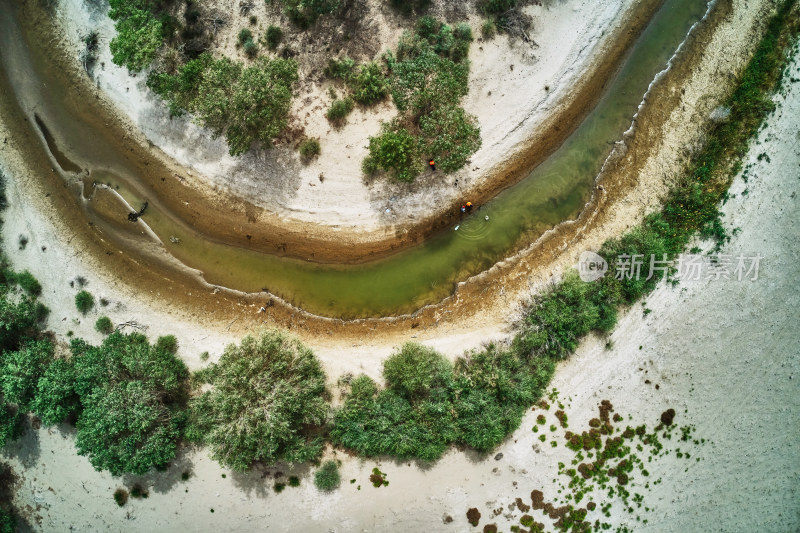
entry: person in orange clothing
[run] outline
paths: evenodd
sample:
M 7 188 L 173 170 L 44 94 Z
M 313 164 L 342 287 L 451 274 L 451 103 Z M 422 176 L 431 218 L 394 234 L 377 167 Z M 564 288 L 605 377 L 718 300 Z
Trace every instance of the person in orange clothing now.
M 432 171 L 436 171 L 435 162 L 432 158 L 430 161 L 429 159 L 429 167 L 430 167 Z

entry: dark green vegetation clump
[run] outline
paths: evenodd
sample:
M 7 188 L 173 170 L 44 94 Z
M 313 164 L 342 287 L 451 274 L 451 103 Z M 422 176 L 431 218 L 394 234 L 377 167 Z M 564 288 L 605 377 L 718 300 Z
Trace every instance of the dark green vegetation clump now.
M 305 161 L 309 161 L 314 158 L 318 156 L 321 152 L 321 147 L 318 139 L 312 138 L 308 138 L 310 139 L 305 139 L 299 144 L 298 149 L 302 159 Z
M 336 461 L 330 460 L 322 464 L 322 466 L 315 472 L 314 481 L 316 487 L 323 491 L 331 491 L 337 489 L 340 485 L 341 481 L 341 477 L 338 469 L 338 465 Z
M 323 437 L 312 429 L 323 426 L 330 410 L 325 400 L 325 374 L 313 353 L 297 341 L 277 332 L 267 332 L 256 338 L 247 336 L 238 346 L 229 344 L 218 363 L 211 365 L 197 376 L 213 387 L 193 400 L 191 438 L 211 447 L 211 455 L 224 466 L 244 471 L 256 462 L 270 464 L 278 461 L 303 462 L 315 459 L 322 453 Z
M 693 458 L 685 449 L 706 444 L 706 440 L 693 437 L 695 430 L 693 426 L 666 425 L 662 422 L 651 430 L 645 425 L 632 427 L 619 425 L 625 418 L 614 412 L 614 407 L 607 399 L 598 405 L 599 416 L 590 420 L 581 433 L 566 431 L 563 436 L 566 446 L 573 455 L 569 465 L 560 462 L 558 474 L 567 480 L 559 484 L 558 496 L 548 503 L 542 491 L 534 490 L 531 494 L 531 506 L 526 505 L 520 497 L 516 499 L 518 509 L 526 514 L 532 507 L 534 512 L 540 512 L 543 520 L 550 519 L 552 528 L 557 531 L 609 531 L 613 525 L 604 521 L 611 516 L 612 505 L 619 505 L 639 523 L 648 524 L 645 513 L 652 509 L 646 505 L 647 488 L 660 483 L 661 479 L 654 479 L 649 469 L 657 468 L 657 459 L 673 453 L 677 458 L 689 460 Z M 525 514 L 519 519 L 522 525 L 536 531 L 545 531 L 545 524 L 535 522 L 533 515 Z M 616 531 L 633 531 L 626 526 L 622 526 Z M 700 461 L 700 457 L 694 457 L 694 462 Z
M 546 358 L 527 360 L 519 357 L 516 353 L 493 346 L 457 361 L 455 366 L 439 353 L 418 344 L 406 344 L 401 350 L 385 361 L 383 374 L 387 387 L 381 391 L 368 376 L 355 377 L 344 405 L 335 415 L 330 437 L 334 443 L 367 456 L 386 455 L 432 461 L 440 457 L 451 444 L 467 445 L 481 451 L 490 451 L 518 426 L 525 411 L 542 393 L 553 372 L 553 362 Z
M 95 324 L 95 329 L 99 332 L 105 334 L 109 334 L 113 331 L 114 327 L 112 322 L 109 317 L 105 316 L 100 316 L 97 320 Z
M 75 305 L 79 312 L 85 315 L 95 306 L 95 302 L 94 298 L 92 294 L 85 290 L 81 290 L 76 294 L 75 299 Z
M 265 146 L 270 146 L 273 138 L 277 137 L 287 124 L 292 95 L 290 90 L 298 78 L 296 61 L 289 59 L 271 59 L 260 57 L 247 67 L 226 58 L 216 60 L 207 52 L 179 67 L 175 73 L 154 71 L 148 78 L 147 86 L 166 100 L 172 114 L 179 115 L 187 111 L 193 113 L 199 123 L 211 130 L 214 135 L 225 135 L 231 155 L 238 155 L 247 151 L 255 141 L 259 141 Z
M 267 29 L 265 35 L 265 39 L 267 46 L 268 50 L 276 50 L 281 41 L 283 37 L 283 32 L 279 26 L 270 25 Z
M 123 506 L 127 503 L 129 495 L 128 491 L 122 488 L 118 488 L 113 494 L 113 497 L 118 506 Z
M 384 57 L 392 98 L 399 112 L 398 117 L 385 125 L 380 135 L 370 138 L 369 154 L 361 166 L 367 174 L 383 171 L 402 181 L 412 181 L 424 170 L 426 161 L 433 159 L 440 170 L 448 174 L 463 167 L 468 159 L 481 146 L 480 133 L 476 119 L 465 112 L 459 103 L 468 91 L 469 64 L 467 57 L 472 36 L 471 28 L 466 24 L 459 24 L 453 27 L 426 16 L 419 19 L 415 33 L 405 32 L 401 38 L 395 54 L 387 53 Z

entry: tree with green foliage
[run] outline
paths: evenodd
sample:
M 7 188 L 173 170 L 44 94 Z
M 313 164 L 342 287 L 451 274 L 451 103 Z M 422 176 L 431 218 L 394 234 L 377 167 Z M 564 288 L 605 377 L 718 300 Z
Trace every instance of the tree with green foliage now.
M 80 399 L 75 390 L 75 368 L 71 359 L 55 358 L 45 369 L 37 383 L 37 388 L 31 409 L 41 420 L 46 425 L 58 424 L 63 421 L 69 416 L 80 411 Z
M 325 400 L 325 375 L 317 359 L 312 352 L 298 341 L 278 332 L 269 331 L 256 338 L 248 336 L 238 345 L 228 345 L 218 364 L 213 364 L 201 374 L 213 388 L 193 400 L 191 439 L 207 443 L 211 449 L 211 455 L 224 466 L 243 471 L 256 462 L 270 464 L 278 461 L 301 462 L 317 458 L 322 450 L 322 439 L 313 435 L 308 429 L 325 424 L 328 414 L 328 406 Z
M 115 26 L 117 34 L 111 41 L 110 46 L 113 62 L 118 65 L 125 66 L 132 72 L 138 72 L 150 64 L 164 41 L 166 29 L 163 19 L 156 15 L 155 10 L 158 4 L 150 0 L 109 0 L 110 9 L 109 17 L 116 22 Z
M 388 455 L 402 459 L 413 458 L 429 461 L 439 458 L 457 438 L 457 429 L 452 407 L 453 380 L 452 365 L 441 355 L 418 344 L 408 344 L 384 362 L 384 375 L 388 388 L 379 391 L 374 382 L 367 376 L 359 376 L 352 381 L 350 392 L 342 408 L 336 412 L 331 433 L 333 442 L 367 456 Z
M 203 71 L 196 95 L 187 106 L 188 110 L 197 114 L 198 121 L 201 125 L 210 129 L 215 136 L 221 135 L 231 121 L 231 101 L 242 72 L 242 65 L 227 58 L 222 58 L 217 60 L 210 61 L 207 68 Z
M 44 373 L 47 367 L 53 359 L 54 349 L 53 345 L 49 340 L 27 341 L 19 350 L 6 352 L 0 354 L 0 391 L 5 401 L 14 405 L 22 412 L 30 411 L 33 407 L 39 379 Z
M 457 106 L 468 91 L 468 65 L 461 63 L 456 63 L 429 50 L 413 58 L 398 62 L 394 65 L 391 92 L 395 104 L 400 111 L 408 111 L 416 118 L 440 108 Z
M 125 335 L 118 331 L 106 337 L 100 346 L 93 346 L 80 339 L 73 340 L 71 346 L 74 371 L 74 391 L 80 399 L 81 409 L 77 424 L 76 446 L 79 454 L 88 456 L 91 463 L 97 470 L 109 470 L 114 476 L 124 473 L 143 474 L 151 468 L 164 466 L 174 457 L 186 417 L 184 410 L 188 395 L 187 383 L 188 371 L 182 361 L 169 351 L 157 345 L 151 346 L 144 336 L 136 333 Z M 62 393 L 53 396 L 68 397 Z
M 182 418 L 160 399 L 157 390 L 140 380 L 125 380 L 116 383 L 112 382 L 93 388 L 89 394 L 81 398 L 83 409 L 77 423 L 76 446 L 80 455 L 87 455 L 94 468 L 98 470 L 107 470 L 113 475 L 120 475 L 124 473 L 143 474 L 152 468 L 166 466 L 174 457 L 181 434 Z
M 337 489 L 341 483 L 341 478 L 336 461 L 330 460 L 322 464 L 322 466 L 315 472 L 314 481 L 316 487 L 320 490 L 328 492 Z
M 292 97 L 291 88 L 298 78 L 296 60 L 258 58 L 254 65 L 245 69 L 235 87 L 230 100 L 230 121 L 227 128 L 227 138 L 231 155 L 239 155 L 247 151 L 253 142 L 258 140 L 266 145 L 286 127 Z

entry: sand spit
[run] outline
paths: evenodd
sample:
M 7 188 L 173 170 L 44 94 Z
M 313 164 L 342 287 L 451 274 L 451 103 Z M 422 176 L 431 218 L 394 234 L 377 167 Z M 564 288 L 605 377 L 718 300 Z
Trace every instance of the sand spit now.
M 664 481 L 643 493 L 652 511 L 644 514 L 649 524 L 629 523 L 636 531 L 798 531 L 800 524 L 797 502 L 800 477 L 800 446 L 793 431 L 800 423 L 800 341 L 796 334 L 800 305 L 800 248 L 797 243 L 800 148 L 800 82 L 787 84 L 785 97 L 775 97 L 779 105 L 743 162 L 752 165 L 747 183 L 738 175 L 731 189 L 732 197 L 724 207 L 726 225 L 734 237 L 721 253 L 763 256 L 757 281 L 721 280 L 662 284 L 647 299 L 648 316 L 638 304 L 626 314 L 610 337 L 615 346 L 607 350 L 606 339 L 589 339 L 557 371 L 553 384 L 560 392 L 571 427 L 584 426 L 602 399 L 609 399 L 620 414 L 633 416 L 631 423 L 653 425 L 662 411 L 674 407 L 678 424 L 695 424 L 698 436 L 711 440 L 704 447 L 685 449 L 701 460 L 690 464 L 671 455 L 654 463 L 650 472 Z M 36 530 L 145 531 L 375 531 L 391 529 L 455 532 L 480 531 L 468 525 L 465 512 L 475 506 L 483 516 L 479 526 L 494 522 L 505 532 L 523 513 L 508 508 L 518 496 L 530 505 L 530 490 L 539 489 L 551 498 L 557 462 L 570 457 L 563 448 L 542 447 L 531 429 L 539 412 L 531 412 L 510 439 L 494 452 L 504 454 L 498 460 L 452 451 L 430 469 L 388 461 L 362 461 L 341 455 L 343 487 L 329 496 L 318 493 L 303 470 L 300 488 L 273 493 L 274 469 L 239 476 L 221 469 L 202 450 L 186 454 L 167 473 L 119 480 L 93 471 L 87 459 L 76 456 L 69 428 L 40 428 L 6 450 L 21 480 L 15 502 Z M 151 490 L 149 498 L 117 507 L 111 496 L 116 487 L 141 483 Z M 376 490 L 368 482 L 370 470 L 378 463 L 391 485 Z M 10 211 L 4 231 L 5 243 L 25 226 Z M 10 254 L 20 267 L 30 265 L 28 251 Z M 616 526 L 627 521 L 616 504 L 609 521 Z M 800 78 L 800 64 L 795 60 L 788 77 Z M 157 330 L 159 316 L 139 317 Z M 67 255 L 67 269 L 81 260 Z M 74 328 L 82 335 L 89 331 L 82 323 Z M 55 285 L 46 279 L 47 299 Z M 192 472 L 189 481 L 180 481 L 183 471 Z M 295 472 L 281 467 L 284 477 Z M 330 374 L 336 364 L 326 361 Z M 13 193 L 12 208 L 20 199 Z M 502 507 L 497 517 L 491 510 Z
M 357 110 L 347 126 L 337 131 L 324 119 L 328 84 L 303 86 L 293 108 L 309 135 L 323 139 L 322 157 L 306 167 L 300 164 L 294 147 L 281 144 L 268 151 L 260 150 L 241 158 L 229 157 L 223 139 L 213 139 L 188 118 L 170 119 L 164 105 L 145 86 L 145 74 L 132 75 L 112 64 L 106 46 L 99 60 L 105 66 L 94 73 L 99 92 L 110 113 L 122 115 L 145 139 L 183 167 L 174 169 L 184 187 L 173 184 L 176 196 L 198 206 L 198 198 L 184 198 L 187 188 L 202 190 L 219 223 L 207 222 L 184 209 L 165 192 L 164 202 L 174 202 L 173 210 L 208 235 L 238 244 L 244 235 L 226 235 L 224 227 L 245 227 L 252 238 L 242 245 L 264 247 L 265 251 L 324 261 L 357 261 L 375 258 L 421 241 L 431 232 L 450 223 L 449 216 L 467 197 L 480 204 L 517 180 L 561 144 L 592 107 L 632 43 L 660 4 L 660 0 L 597 2 L 572 0 L 527 8 L 534 21 L 536 46 L 510 41 L 504 35 L 490 41 L 476 40 L 471 49 L 472 76 L 465 108 L 476 115 L 482 128 L 483 145 L 468 169 L 449 177 L 425 174 L 412 186 L 380 180 L 365 180 L 359 171 L 369 136 L 378 132 L 381 121 L 393 117 L 392 105 L 384 104 L 375 116 Z M 65 0 L 58 17 L 68 50 L 80 49 L 80 37 L 95 29 L 105 43 L 115 35 L 111 21 L 79 0 Z M 398 39 L 398 30 L 389 31 L 381 15 L 377 16 L 389 47 Z M 370 12 L 382 13 L 381 2 L 370 1 Z M 470 20 L 477 36 L 480 19 L 474 14 Z

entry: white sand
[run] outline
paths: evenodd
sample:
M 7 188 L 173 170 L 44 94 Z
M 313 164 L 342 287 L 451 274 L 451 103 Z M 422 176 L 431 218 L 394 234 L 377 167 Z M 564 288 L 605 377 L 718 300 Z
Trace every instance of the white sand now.
M 653 424 L 664 408 L 676 408 L 678 424 L 696 424 L 699 436 L 714 442 L 690 451 L 703 461 L 694 465 L 668 457 L 650 469 L 663 483 L 646 493 L 649 526 L 635 525 L 636 531 L 797 531 L 800 527 L 800 510 L 797 505 L 800 476 L 800 448 L 796 431 L 800 424 L 800 342 L 795 330 L 800 319 L 800 248 L 797 243 L 800 154 L 800 83 L 789 84 L 787 97 L 751 149 L 746 161 L 754 164 L 748 184 L 738 176 L 731 191 L 736 196 L 724 207 L 727 228 L 740 228 L 723 253 L 764 256 L 757 282 L 713 281 L 659 286 L 645 303 L 652 312 L 644 319 L 639 304 L 623 317 L 611 336 L 615 348 L 606 351 L 604 339 L 589 339 L 558 369 L 553 385 L 571 399 L 567 411 L 572 428 L 584 426 L 601 399 L 610 399 L 621 414 L 633 413 L 635 422 Z M 344 486 L 329 496 L 318 493 L 304 474 L 301 487 L 276 495 L 270 489 L 272 482 L 256 472 L 243 476 L 226 474 L 201 451 L 183 456 L 169 473 L 121 480 L 93 471 L 87 460 L 76 455 L 68 428 L 40 429 L 6 450 L 22 479 L 15 501 L 38 531 L 120 531 L 186 530 L 191 531 L 372 531 L 383 530 L 472 531 L 464 516 L 468 507 L 478 507 L 483 515 L 480 526 L 495 521 L 503 531 L 520 518 L 519 510 L 488 521 L 492 508 L 507 507 L 518 496 L 527 502 L 531 489 L 542 488 L 551 498 L 557 461 L 567 458 L 563 448 L 532 450 L 535 435 L 530 431 L 535 415 L 530 412 L 520 429 L 496 451 L 505 454 L 500 462 L 454 451 L 428 470 L 387 461 L 381 465 L 391 485 L 375 490 L 366 479 L 376 462 L 342 457 Z M 117 508 L 110 493 L 121 484 L 141 481 L 151 488 L 150 498 Z M 180 473 L 189 468 L 194 474 L 188 483 L 180 482 Z M 442 524 L 444 513 L 454 516 L 453 524 Z M 618 524 L 626 518 L 613 513 L 611 522 Z M 3 230 L 6 242 L 16 227 Z M 790 75 L 800 77 L 797 60 Z M 27 254 L 11 254 L 16 264 Z M 346 481 L 355 477 L 362 491 Z M 764 152 L 772 162 L 756 160 Z
M 83 0 L 65 0 L 58 13 L 67 40 L 78 51 L 81 37 L 93 29 L 99 32 L 103 46 L 95 73 L 97 83 L 105 95 L 153 143 L 182 165 L 192 169 L 201 183 L 239 195 L 282 216 L 326 227 L 329 231 L 358 230 L 366 238 L 375 231 L 375 238 L 392 234 L 392 228 L 446 208 L 470 188 L 489 179 L 491 167 L 512 156 L 559 106 L 566 104 L 572 88 L 590 63 L 599 58 L 604 46 L 623 22 L 634 0 L 593 1 L 589 0 L 568 0 L 525 8 L 533 17 L 535 47 L 500 36 L 490 41 L 475 40 L 470 50 L 471 72 L 469 94 L 463 103 L 467 111 L 478 117 L 484 143 L 467 168 L 446 178 L 428 173 L 411 186 L 380 180 L 367 184 L 359 168 L 367 151 L 368 137 L 379 132 L 381 120 L 389 120 L 395 115 L 394 106 L 388 101 L 373 111 L 354 110 L 343 129 L 332 129 L 323 115 L 329 105 L 328 84 L 303 84 L 293 105 L 294 126 L 303 126 L 308 136 L 322 138 L 322 155 L 306 167 L 300 164 L 296 150 L 285 145 L 235 158 L 228 155 L 224 139 L 213 139 L 187 117 L 170 119 L 164 105 L 145 87 L 146 73 L 130 76 L 126 69 L 113 66 L 107 44 L 115 34 L 112 21 L 100 13 L 91 11 Z M 379 8 L 384 2 L 369 0 L 370 12 L 377 15 L 375 26 L 386 46 L 394 47 L 401 30 L 390 24 L 392 11 Z M 236 15 L 214 46 L 230 54 L 237 30 L 248 25 Z M 269 10 L 255 2 L 260 27 L 269 23 Z M 469 19 L 475 36 L 480 37 L 480 18 L 473 14 Z M 228 10 L 238 11 L 231 2 L 225 2 Z M 448 186 L 438 186 L 443 178 Z

